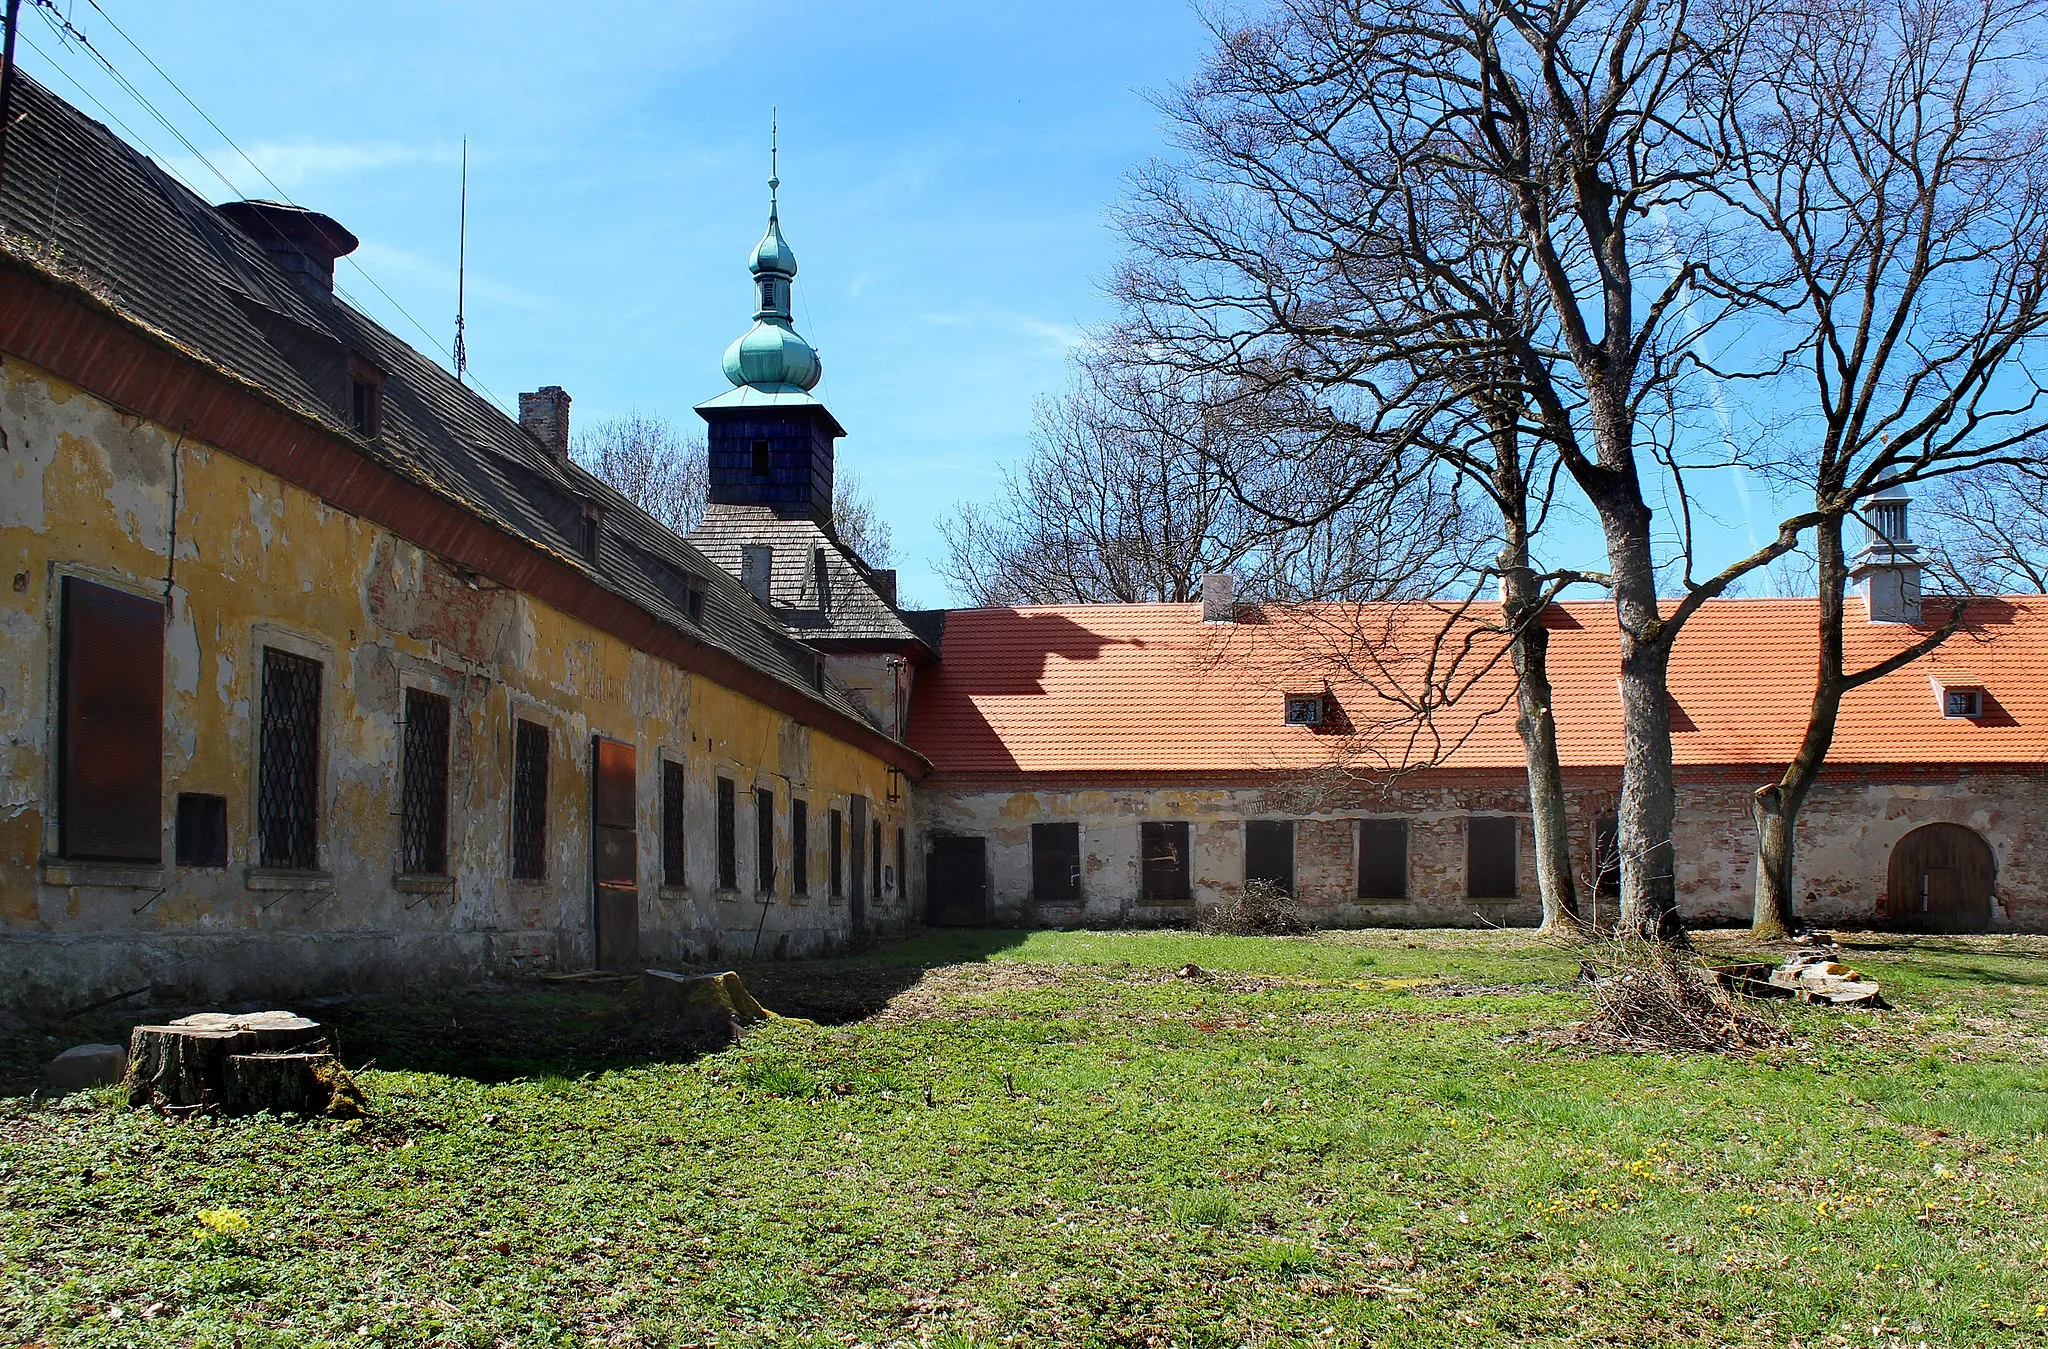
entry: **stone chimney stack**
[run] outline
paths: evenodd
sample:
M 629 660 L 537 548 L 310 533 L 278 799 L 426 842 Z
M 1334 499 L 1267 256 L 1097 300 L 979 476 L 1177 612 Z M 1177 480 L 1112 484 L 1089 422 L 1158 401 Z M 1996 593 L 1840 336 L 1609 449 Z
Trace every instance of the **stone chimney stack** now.
M 535 392 L 527 392 L 519 394 L 519 420 L 522 427 L 537 440 L 557 463 L 566 462 L 568 456 L 570 428 L 570 396 L 559 386 L 547 386 Z
M 1871 499 L 1868 504 L 1866 544 L 1855 558 L 1850 577 L 1865 595 L 1868 622 L 1915 624 L 1922 621 L 1921 587 L 1923 567 L 1917 559 L 1918 547 L 1910 541 L 1908 517 L 1909 497 L 1896 490 Z
M 1202 620 L 1205 623 L 1232 623 L 1236 621 L 1234 577 L 1226 573 L 1213 573 L 1202 576 L 1201 583 Z

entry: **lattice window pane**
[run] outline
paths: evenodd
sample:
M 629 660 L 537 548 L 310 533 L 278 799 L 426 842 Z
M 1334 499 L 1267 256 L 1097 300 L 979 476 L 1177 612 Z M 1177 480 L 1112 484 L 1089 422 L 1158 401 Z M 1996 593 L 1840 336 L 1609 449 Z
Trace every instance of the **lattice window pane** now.
M 445 875 L 448 870 L 448 779 L 450 736 L 450 704 L 447 698 L 419 689 L 407 689 L 403 744 L 401 870 L 408 875 Z
M 662 765 L 662 844 L 664 885 L 685 886 L 687 857 L 684 828 L 686 776 L 684 765 L 673 761 L 664 761 Z
M 736 825 L 736 787 L 730 779 L 718 778 L 717 783 L 717 835 L 718 887 L 724 890 L 737 890 L 738 876 Z
M 549 760 L 549 732 L 545 726 L 521 720 L 517 724 L 515 736 L 512 855 L 512 874 L 517 879 L 541 879 L 545 873 Z
M 259 857 L 264 867 L 309 870 L 317 866 L 321 662 L 267 647 L 264 654 L 258 795 Z
M 791 802 L 791 832 L 792 888 L 796 895 L 807 895 L 809 890 L 808 871 L 808 803 L 799 799 Z

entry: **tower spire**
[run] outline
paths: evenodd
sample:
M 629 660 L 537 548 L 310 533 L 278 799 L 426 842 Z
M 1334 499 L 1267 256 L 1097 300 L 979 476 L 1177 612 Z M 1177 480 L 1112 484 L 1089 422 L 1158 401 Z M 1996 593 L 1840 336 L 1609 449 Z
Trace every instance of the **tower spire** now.
M 771 107 L 771 172 L 768 184 L 770 191 L 770 221 L 776 220 L 778 215 L 779 171 L 778 162 L 779 110 Z
M 817 353 L 793 328 L 792 287 L 798 268 L 793 252 L 783 235 L 779 224 L 779 113 L 771 112 L 770 210 L 766 230 L 750 256 L 749 269 L 754 279 L 756 305 L 752 328 L 728 348 L 722 367 L 734 385 L 759 389 L 809 391 L 820 381 L 821 369 Z

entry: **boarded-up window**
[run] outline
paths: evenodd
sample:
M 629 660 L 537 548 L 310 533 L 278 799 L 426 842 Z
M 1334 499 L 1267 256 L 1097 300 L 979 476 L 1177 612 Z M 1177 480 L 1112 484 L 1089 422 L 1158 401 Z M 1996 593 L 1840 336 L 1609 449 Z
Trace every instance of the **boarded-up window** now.
M 1142 822 L 1141 827 L 1141 892 L 1143 901 L 1150 903 L 1187 903 L 1190 897 L 1189 825 L 1185 822 Z
M 808 881 L 808 804 L 800 799 L 793 799 L 791 803 L 791 820 L 792 891 L 797 895 L 807 895 L 809 890 Z
M 448 870 L 448 774 L 450 739 L 450 704 L 446 698 L 422 689 L 407 689 L 403 732 L 401 862 L 402 873 L 416 875 L 445 875 Z
M 1031 829 L 1033 871 L 1033 898 L 1039 904 L 1076 904 L 1082 902 L 1080 828 L 1077 822 L 1034 824 Z
M 835 901 L 842 899 L 844 894 L 843 870 L 844 826 L 842 813 L 834 808 L 829 815 L 829 879 L 830 897 Z
M 1595 819 L 1592 834 L 1592 859 L 1593 893 L 1599 898 L 1618 898 L 1621 892 L 1621 862 L 1618 819 L 1613 816 L 1601 816 Z
M 663 883 L 669 886 L 684 886 L 687 882 L 687 853 L 684 827 L 686 772 L 683 764 L 670 760 L 663 760 L 662 767 L 661 827 L 662 832 Z
M 721 890 L 738 890 L 736 799 L 736 787 L 730 779 L 720 777 L 717 781 L 717 883 Z
M 1262 881 L 1289 895 L 1294 894 L 1294 854 L 1295 832 L 1293 820 L 1253 820 L 1245 822 L 1245 879 L 1248 884 Z
M 541 879 L 545 873 L 549 763 L 549 732 L 545 726 L 520 719 L 515 729 L 513 789 L 512 876 L 522 879 Z
M 1360 899 L 1401 899 L 1407 896 L 1408 864 L 1408 821 L 1395 819 L 1368 819 L 1359 822 L 1359 855 L 1357 873 L 1357 894 Z
M 316 866 L 320 760 L 321 662 L 268 647 L 264 652 L 258 794 L 259 859 L 263 867 L 306 870 Z
M 160 603 L 74 577 L 63 581 L 60 639 L 58 851 L 67 858 L 159 863 L 163 824 L 162 741 L 164 610 Z
M 774 795 L 770 789 L 757 788 L 755 792 L 757 861 L 756 886 L 758 893 L 767 894 L 773 891 L 776 878 Z
M 1512 817 L 1475 816 L 1468 819 L 1468 896 L 1475 899 L 1513 899 L 1517 893 L 1517 821 Z
M 598 886 L 613 890 L 638 889 L 638 801 L 637 750 L 633 744 L 601 736 L 593 736 L 592 856 L 593 878 Z

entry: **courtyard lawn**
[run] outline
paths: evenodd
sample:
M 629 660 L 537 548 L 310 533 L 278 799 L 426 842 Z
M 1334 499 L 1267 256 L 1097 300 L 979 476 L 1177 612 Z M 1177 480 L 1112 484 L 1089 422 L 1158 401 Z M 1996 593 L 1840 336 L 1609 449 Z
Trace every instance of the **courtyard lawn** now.
M 176 1122 L 116 1107 L 113 1092 L 0 1105 L 0 1341 L 72 1345 L 1179 1345 L 1380 1344 L 2045 1345 L 2048 1327 L 2048 939 L 1848 937 L 1848 959 L 1884 981 L 1894 1013 L 1782 1012 L 1798 1043 L 1746 1057 L 1612 1056 L 1553 1046 L 1537 1033 L 1583 1016 L 1575 954 L 1517 933 L 1369 932 L 1280 940 L 1105 933 L 937 934 L 858 958 L 749 971 L 765 1003 L 845 1024 L 773 1023 L 727 1051 L 693 1059 L 599 987 L 524 987 L 326 1008 L 374 1103 L 366 1123 Z M 15 1036 L 8 1072 L 83 1036 L 75 1023 L 60 1042 Z

